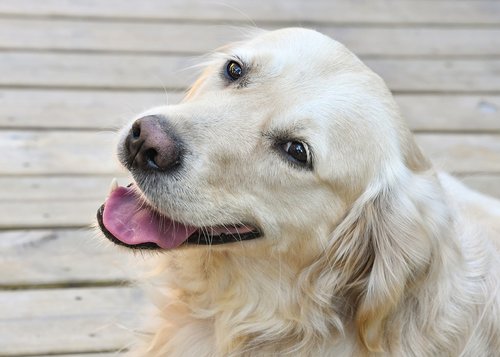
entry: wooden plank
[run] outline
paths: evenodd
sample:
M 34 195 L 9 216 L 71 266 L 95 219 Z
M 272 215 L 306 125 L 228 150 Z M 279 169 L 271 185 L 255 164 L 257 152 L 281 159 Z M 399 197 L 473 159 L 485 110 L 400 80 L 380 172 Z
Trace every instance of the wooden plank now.
M 0 232 L 0 265 L 2 273 L 0 277 L 0 287 L 30 286 L 37 285 L 64 286 L 78 284 L 109 284 L 132 280 L 141 276 L 153 262 L 154 257 L 147 254 L 135 255 L 132 251 L 121 248 L 113 244 L 94 230 L 84 229 L 42 229 L 32 230 L 20 229 Z M 27 216 L 27 226 L 30 220 Z
M 427 56 L 431 57 L 446 56 L 485 56 L 498 55 L 500 51 L 500 29 L 467 27 L 463 28 L 417 27 L 402 27 L 398 28 L 392 27 L 382 28 L 378 27 L 328 26 L 318 26 L 316 29 L 342 43 L 359 56 Z
M 458 134 L 454 135 L 426 134 L 416 135 L 417 142 L 425 153 L 430 157 L 436 167 L 454 173 L 500 173 L 500 135 L 464 135 Z
M 115 158 L 114 152 L 116 137 L 114 132 L 32 131 L 0 130 L 0 151 L 9 155 L 0 155 L 0 175 L 31 175 L 54 174 L 80 174 L 87 175 L 91 174 L 114 175 L 118 173 L 125 174 Z M 487 135 L 475 134 L 417 134 L 417 140 L 430 156 L 438 164 L 442 163 L 447 170 L 460 173 L 481 172 L 500 172 L 500 134 Z
M 299 0 L 279 1 L 256 0 L 252 1 L 236 0 L 229 0 L 222 3 L 207 2 L 196 0 L 177 0 L 173 1 L 153 0 L 144 2 L 117 0 L 108 0 L 104 2 L 97 0 L 78 1 L 66 0 L 46 0 L 42 2 L 35 0 L 3 0 L 0 4 L 0 14 L 15 15 L 95 17 L 101 18 L 170 19 L 224 21 L 242 21 L 250 25 L 252 21 L 266 21 L 299 23 L 315 21 L 343 23 L 399 23 L 426 24 L 430 23 L 443 24 L 500 24 L 500 4 L 493 0 L 457 1 L 450 0 L 434 1 L 377 0 L 354 2 L 346 0 L 331 1 L 303 1 Z
M 100 315 L 105 316 L 112 313 L 119 315 L 123 309 L 130 307 L 123 302 L 133 303 L 137 301 L 139 308 L 144 301 L 144 297 L 140 290 L 135 287 L 124 286 L 120 287 L 99 287 L 56 289 L 17 290 L 3 291 L 0 294 L 0 301 L 1 321 L 6 322 L 20 320 L 24 318 L 39 319 L 50 317 L 69 317 L 92 316 L 96 317 Z M 65 302 L 57 305 L 53 302 L 53 297 Z
M 120 351 L 113 351 L 115 352 L 111 352 L 87 353 L 88 352 L 66 355 L 68 354 L 61 355 L 57 355 L 57 357 L 118 357 L 123 355 Z M 37 355 L 35 356 L 29 356 L 32 357 L 50 357 L 47 355 Z
M 364 61 L 368 66 L 382 77 L 392 91 L 439 91 L 454 92 L 495 91 L 500 90 L 500 60 L 493 59 L 477 60 L 445 60 L 423 59 L 416 60 L 410 59 L 372 59 Z
M 73 128 L 90 128 L 117 129 L 130 120 L 134 116 L 152 107 L 169 103 L 174 104 L 181 100 L 183 92 L 165 92 L 161 90 L 137 92 L 116 91 L 46 90 L 12 89 L 0 89 L 0 127 Z
M 140 319 L 139 314 L 146 304 L 143 293 L 135 288 L 124 287 L 120 288 L 88 288 L 21 291 L 6 291 L 0 292 L 0 334 L 2 342 L 2 354 L 7 355 L 38 354 L 62 354 L 84 352 L 112 351 L 128 346 L 134 334 L 133 330 L 138 328 Z
M 0 155 L 0 174 L 52 174 L 57 173 L 80 174 L 112 174 L 123 172 L 114 154 L 115 143 L 118 138 L 116 134 L 112 132 L 41 131 L 14 131 L 8 130 L 0 132 L 0 149 L 8 155 Z
M 86 353 L 88 352 L 74 354 L 66 355 L 68 354 L 61 355 L 57 355 L 57 357 L 118 357 L 123 355 L 120 351 L 115 351 L 113 352 L 108 352 L 90 353 Z M 35 356 L 28 356 L 31 357 L 48 357 L 51 355 L 37 355 Z
M 32 53 L 6 52 L 0 58 L 0 86 L 30 87 L 83 88 L 96 88 L 169 89 L 183 89 L 192 83 L 198 71 L 187 69 L 198 61 L 192 57 L 178 56 L 139 55 L 123 54 L 119 55 L 105 54 Z M 437 59 L 368 59 L 364 62 L 383 78 L 393 91 L 453 91 L 457 92 L 492 91 L 500 91 L 500 59 L 447 60 Z
M 9 89 L 0 89 L 0 127 L 9 128 L 72 128 L 115 129 L 120 127 L 135 116 L 149 108 L 168 103 L 177 104 L 183 96 L 183 92 L 173 91 L 166 93 L 160 90 L 152 91 L 106 91 Z M 500 131 L 500 95 L 452 95 L 396 94 L 395 98 L 401 109 L 403 115 L 413 130 L 472 131 Z
M 0 86 L 28 86 L 57 87 L 116 88 L 138 88 L 143 89 L 184 88 L 195 79 L 195 73 L 185 70 L 196 62 L 192 59 L 181 56 L 148 56 L 128 55 L 80 54 L 28 53 L 6 52 L 0 58 Z
M 59 201 L 67 201 L 94 200 L 94 199 L 101 200 L 107 195 L 110 183 L 114 176 L 85 176 L 78 175 L 74 176 L 38 176 L 34 177 L 28 176 L 0 177 L 0 201 L 46 201 L 50 202 Z M 120 184 L 125 185 L 132 180 L 129 176 L 117 176 Z
M 0 177 L 0 228 L 9 229 L 19 228 L 82 227 L 89 227 L 95 225 L 97 210 L 106 198 L 110 183 L 113 176 L 98 177 L 77 175 L 64 177 L 56 176 L 18 177 Z M 120 184 L 125 185 L 131 181 L 130 177 L 118 175 Z
M 86 352 L 84 353 L 71 354 L 57 355 L 57 357 L 118 357 L 124 355 L 119 351 L 115 351 L 113 352 L 109 352 L 89 353 Z M 53 354 L 49 355 L 38 355 L 29 357 L 54 357 L 54 355 Z
M 0 202 L 0 228 L 9 229 L 13 228 L 28 227 L 89 227 L 94 224 L 96 213 L 103 200 L 95 199 L 91 200 L 83 199 L 76 204 L 71 201 L 28 201 L 24 202 L 14 201 L 13 202 L 5 201 Z
M 2 19 L 0 30 L 0 49 L 70 50 L 91 51 L 121 51 L 144 52 L 204 53 L 215 49 L 229 42 L 241 39 L 247 29 L 229 26 L 186 23 L 152 23 L 88 21 L 72 21 L 56 19 L 47 20 L 27 19 Z
M 88 227 L 95 224 L 96 211 L 104 201 L 108 191 L 112 176 L 95 177 L 91 176 L 78 176 L 70 176 L 4 177 L 0 177 L 0 228 L 55 227 Z M 132 180 L 126 176 L 118 176 L 120 184 L 125 185 Z
M 395 96 L 396 101 L 400 107 L 402 115 L 408 122 L 412 130 L 425 130 L 430 131 L 434 130 L 445 131 L 494 131 L 498 132 L 500 129 L 500 96 L 484 95 L 410 95 L 400 94 Z
M 99 177 L 85 176 L 72 176 L 66 177 L 54 176 L 16 177 L 0 177 L 0 228 L 7 229 L 30 228 L 73 227 L 89 227 L 96 224 L 96 212 L 106 198 L 112 176 Z M 120 176 L 119 181 L 123 186 L 132 181 L 129 177 Z
M 461 180 L 467 185 L 481 192 L 494 197 L 500 199 L 500 175 L 466 175 L 461 177 Z
M 192 23 L 155 23 L 84 21 L 53 19 L 49 20 L 27 19 L 7 19 L 1 20 L 0 35 L 0 49 L 66 50 L 95 51 L 117 51 L 179 53 L 205 53 L 229 42 L 244 38 L 248 29 L 241 27 Z M 403 27 L 399 28 L 389 27 L 343 26 L 331 26 L 317 25 L 312 27 L 343 43 L 358 55 L 369 56 L 392 56 L 396 55 L 415 56 L 487 56 L 500 54 L 500 28 L 469 28 Z M 266 29 L 277 29 L 267 25 Z

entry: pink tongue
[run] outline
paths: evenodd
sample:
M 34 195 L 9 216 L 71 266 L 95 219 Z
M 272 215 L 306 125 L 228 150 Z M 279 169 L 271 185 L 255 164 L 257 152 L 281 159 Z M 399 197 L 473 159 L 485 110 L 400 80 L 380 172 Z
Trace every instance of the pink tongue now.
M 103 223 L 106 228 L 111 234 L 122 242 L 128 245 L 135 245 L 143 243 L 155 243 L 160 247 L 166 249 L 174 248 L 180 245 L 188 239 L 197 229 L 194 227 L 186 226 L 173 221 L 166 217 L 161 217 L 144 204 L 140 198 L 133 192 L 133 188 L 119 187 L 111 193 L 105 204 L 103 215 Z

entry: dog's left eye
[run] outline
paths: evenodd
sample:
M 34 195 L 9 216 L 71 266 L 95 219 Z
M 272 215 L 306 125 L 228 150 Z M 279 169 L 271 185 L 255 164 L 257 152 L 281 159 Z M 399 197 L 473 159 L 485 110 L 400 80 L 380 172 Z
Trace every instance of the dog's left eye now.
M 297 141 L 289 141 L 281 145 L 286 154 L 297 163 L 305 166 L 309 164 L 310 158 L 308 147 L 304 143 Z
M 243 70 L 241 65 L 235 61 L 229 61 L 226 66 L 226 75 L 233 81 L 235 81 L 239 79 L 243 74 Z

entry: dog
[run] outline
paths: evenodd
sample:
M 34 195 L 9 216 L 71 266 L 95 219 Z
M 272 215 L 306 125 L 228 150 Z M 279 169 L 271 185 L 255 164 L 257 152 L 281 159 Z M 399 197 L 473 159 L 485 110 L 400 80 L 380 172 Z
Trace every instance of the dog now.
M 471 190 L 447 174 L 436 171 L 419 150 L 384 81 L 341 44 L 313 30 L 291 28 L 259 33 L 251 38 L 224 47 L 212 55 L 205 69 L 180 104 L 154 108 L 137 117 L 121 131 L 118 152 L 119 161 L 131 172 L 134 182 L 127 187 L 113 186 L 105 203 L 98 211 L 98 222 L 106 238 L 127 248 L 160 251 L 167 296 L 160 304 L 161 320 L 142 349 L 131 350 L 134 356 L 494 356 L 500 355 L 499 239 L 500 235 L 500 202 Z

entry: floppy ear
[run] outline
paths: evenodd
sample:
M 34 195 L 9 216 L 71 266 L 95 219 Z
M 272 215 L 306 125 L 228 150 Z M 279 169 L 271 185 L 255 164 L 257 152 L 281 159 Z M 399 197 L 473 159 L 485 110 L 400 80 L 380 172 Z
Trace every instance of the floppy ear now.
M 439 185 L 433 175 L 415 174 L 406 168 L 393 183 L 375 184 L 369 187 L 355 202 L 333 233 L 333 237 L 322 258 L 315 263 L 316 278 L 316 288 L 321 290 L 320 295 L 324 296 L 329 288 L 334 300 L 344 299 L 346 305 L 341 307 L 343 313 L 347 307 L 351 309 L 349 314 L 355 321 L 359 336 L 365 347 L 371 351 L 382 351 L 386 337 L 385 324 L 390 315 L 409 290 L 428 271 L 432 255 L 447 224 L 447 217 Z

